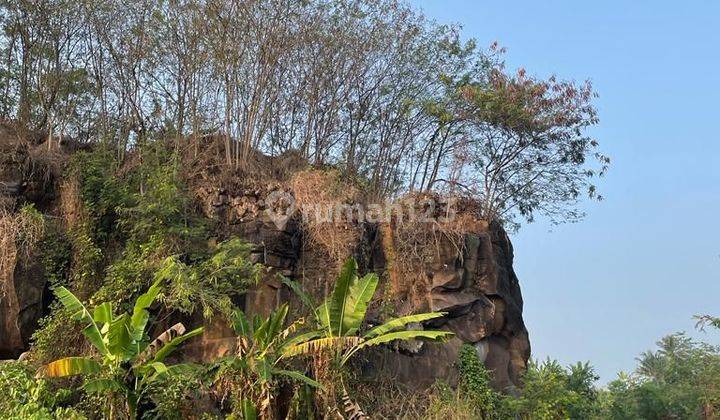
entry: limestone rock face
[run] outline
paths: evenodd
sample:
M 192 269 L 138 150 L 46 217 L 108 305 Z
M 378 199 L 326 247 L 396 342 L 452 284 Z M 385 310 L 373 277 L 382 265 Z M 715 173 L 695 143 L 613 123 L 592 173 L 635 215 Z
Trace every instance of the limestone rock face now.
M 36 266 L 25 261 L 16 261 L 12 259 L 0 264 L 0 358 L 15 357 L 23 351 L 33 327 L 42 312 L 42 294 L 44 283 L 42 276 L 38 279 Z M 12 213 L 16 202 L 23 192 L 26 185 L 24 169 L 28 154 L 28 147 L 21 142 L 12 127 L 0 124 L 0 212 Z M 1 232 L 2 236 L 8 234 Z
M 45 137 L 41 133 L 19 132 L 14 125 L 0 123 L 0 217 L 17 215 L 20 205 L 30 202 L 42 211 L 53 207 L 55 198 L 53 188 L 54 175 L 47 163 L 53 154 L 60 155 L 66 151 L 55 149 L 46 153 L 46 146 L 41 144 Z M 47 291 L 44 270 L 35 253 L 18 252 L 3 248 L 0 253 L 6 257 L 0 264 L 0 358 L 15 357 L 27 349 L 30 337 L 36 328 L 46 306 Z M 0 231 L 1 239 L 9 240 L 8 232 Z M 0 247 L 10 246 L 10 242 L 0 240 Z

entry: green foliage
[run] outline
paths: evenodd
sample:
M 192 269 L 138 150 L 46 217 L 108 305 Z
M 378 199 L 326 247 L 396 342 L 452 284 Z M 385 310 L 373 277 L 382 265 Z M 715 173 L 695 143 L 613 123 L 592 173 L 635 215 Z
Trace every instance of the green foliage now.
M 576 397 L 572 403 L 568 406 L 568 412 L 571 418 L 589 418 L 594 417 L 597 413 L 598 408 L 597 404 L 598 398 L 598 394 L 594 384 L 599 378 L 594 369 L 588 362 L 583 363 L 579 362 L 569 366 L 567 372 L 567 386 L 570 391 L 575 393 Z
M 543 419 L 592 418 L 595 405 L 595 393 L 588 393 L 597 377 L 591 367 L 587 365 L 579 364 L 566 369 L 554 360 L 548 360 L 542 363 L 531 363 L 523 377 L 524 386 L 520 397 L 515 399 L 508 399 L 507 403 L 512 411 L 522 418 Z
M 40 245 L 41 255 L 41 259 L 45 276 L 51 288 L 59 286 L 67 285 L 70 273 L 72 258 L 72 248 L 69 238 L 57 223 L 47 223 L 45 235 Z
M 699 315 L 694 317 L 697 321 L 697 326 L 700 330 L 704 330 L 705 326 L 712 326 L 713 328 L 720 329 L 720 318 L 709 315 Z
M 178 155 L 166 150 L 162 142 L 150 142 L 141 147 L 138 153 L 143 163 L 126 179 L 126 189 L 130 191 L 128 203 L 117 211 L 121 214 L 119 226 L 132 242 L 141 243 L 151 242 L 152 238 L 160 236 L 167 238 L 166 244 L 174 251 L 205 239 L 206 232 L 204 222 L 191 211 L 190 200 L 186 188 L 179 175 Z
M 278 390 L 281 380 L 292 381 L 315 388 L 323 388 L 320 384 L 299 371 L 289 369 L 283 357 L 283 350 L 304 335 L 294 336 L 304 322 L 301 318 L 284 327 L 289 307 L 285 304 L 263 319 L 257 315 L 251 322 L 240 309 L 234 313 L 232 326 L 237 336 L 238 343 L 237 354 L 219 360 L 215 366 L 215 381 L 217 386 L 226 388 L 232 398 L 233 412 L 246 418 L 249 412 L 264 414 L 271 408 L 269 404 L 273 401 Z
M 168 419 L 179 420 L 187 417 L 187 413 L 197 413 L 201 410 L 195 404 L 208 396 L 209 390 L 204 380 L 205 368 L 196 368 L 178 372 L 172 375 L 164 375 L 148 383 L 145 393 L 152 402 L 152 406 L 142 414 L 142 419 Z
M 8 418 L 40 420 L 61 419 L 77 420 L 85 418 L 82 414 L 71 408 L 66 407 L 72 394 L 71 390 L 54 387 L 48 380 L 34 378 L 34 372 L 28 365 L 22 362 L 1 362 L 0 367 L 0 412 L 4 418 Z
M 82 207 L 71 209 L 76 214 L 69 225 L 67 233 L 72 251 L 71 274 L 72 286 L 84 296 L 95 292 L 102 280 L 102 266 L 106 256 L 102 250 L 109 248 L 110 242 L 118 236 L 116 225 L 118 217 L 117 209 L 127 204 L 127 194 L 125 186 L 116 174 L 119 163 L 114 152 L 100 145 L 91 152 L 79 152 L 74 154 L 67 169 L 66 177 L 78 185 L 77 190 L 69 189 L 68 205 L 76 205 L 74 199 L 78 198 Z M 76 193 L 78 197 L 71 196 Z
M 422 418 L 430 420 L 445 420 L 450 419 L 459 420 L 492 419 L 496 418 L 501 419 L 512 417 L 502 417 L 498 411 L 487 411 L 475 400 L 469 395 L 464 393 L 460 388 L 454 390 L 445 383 L 439 382 L 434 385 L 429 396 L 429 404 L 422 414 Z M 402 418 L 417 418 L 417 412 L 412 416 L 403 415 Z
M 160 268 L 155 275 L 155 279 L 161 281 L 167 281 L 167 292 L 160 298 L 166 305 L 187 314 L 191 314 L 200 308 L 205 318 L 210 318 L 214 315 L 223 315 L 229 318 L 233 308 L 232 298 L 244 294 L 248 287 L 258 282 L 262 271 L 262 265 L 251 263 L 250 254 L 253 246 L 238 239 L 232 239 L 218 245 L 210 257 L 193 265 L 189 265 L 181 261 L 179 256 L 171 256 L 164 260 Z
M 133 418 L 147 386 L 155 380 L 175 372 L 187 370 L 185 365 L 166 366 L 164 362 L 166 357 L 184 341 L 201 333 L 202 327 L 185 334 L 184 326 L 177 324 L 150 343 L 146 339 L 145 331 L 150 317 L 149 308 L 160 292 L 160 285 L 157 281 L 148 291 L 137 299 L 131 314 L 126 312 L 114 316 L 110 302 L 98 305 L 91 313 L 76 296 L 63 287 L 57 288 L 55 292 L 59 300 L 75 321 L 79 321 L 85 326 L 82 333 L 94 347 L 99 356 L 99 361 L 91 357 L 67 357 L 52 362 L 40 369 L 38 374 L 50 377 L 59 377 L 82 375 L 85 379 L 83 390 L 89 394 L 98 393 L 108 395 L 106 415 L 113 417 L 115 400 L 121 396 L 123 401 L 119 408 Z
M 149 285 L 155 272 L 160 269 L 164 259 L 169 256 L 181 252 L 192 257 L 206 249 L 206 232 L 204 223 L 194 216 L 184 186 L 177 173 L 177 160 L 175 155 L 163 149 L 161 143 L 149 143 L 137 151 L 141 164 L 129 174 L 121 178 L 102 172 L 98 174 L 93 170 L 82 184 L 83 198 L 92 210 L 95 218 L 111 219 L 115 240 L 122 243 L 118 258 L 107 267 L 103 285 L 93 299 L 99 301 L 110 300 L 128 303 L 130 298 Z M 103 153 L 98 152 L 102 161 Z
M 504 402 L 504 397 L 490 386 L 491 374 L 480 360 L 474 346 L 470 344 L 464 344 L 460 349 L 458 356 L 458 365 L 459 379 L 457 389 L 453 389 L 444 383 L 439 382 L 434 385 L 429 396 L 429 404 L 423 416 L 429 419 L 500 419 L 513 418 L 506 410 L 507 408 Z
M 622 375 L 608 385 L 606 417 L 616 419 L 667 418 L 711 418 L 720 411 L 720 348 L 696 342 L 682 334 L 674 334 L 664 338 L 658 343 L 659 349 L 653 352 L 646 352 L 639 359 L 639 365 L 634 375 Z
M 101 146 L 96 148 L 91 152 L 79 152 L 74 154 L 68 168 L 68 178 L 77 180 L 79 184 L 79 195 L 88 217 L 84 222 L 90 224 L 88 233 L 97 244 L 105 244 L 113 234 L 118 215 L 117 209 L 127 205 L 128 197 L 127 187 L 116 173 L 120 165 L 115 152 L 107 148 Z
M 137 149 L 135 158 L 139 163 L 128 173 L 118 176 L 117 171 L 118 164 L 114 153 L 103 148 L 76 154 L 71 165 L 71 172 L 79 181 L 81 198 L 87 214 L 69 233 L 73 249 L 72 268 L 74 275 L 73 289 L 92 296 L 91 302 L 116 301 L 120 308 L 129 308 L 132 299 L 155 280 L 161 279 L 168 284 L 160 299 L 168 309 L 188 314 L 200 309 L 206 318 L 219 314 L 229 317 L 232 310 L 232 299 L 242 293 L 257 280 L 261 268 L 249 261 L 250 246 L 235 239 L 221 244 L 208 252 L 207 223 L 195 213 L 184 184 L 178 173 L 178 156 L 167 149 L 162 141 L 145 142 Z
M 464 344 L 461 348 L 458 356 L 459 372 L 460 377 L 459 384 L 459 392 L 465 395 L 473 404 L 473 406 L 483 414 L 483 418 L 492 418 L 492 414 L 498 410 L 500 402 L 500 397 L 496 391 L 491 388 L 490 383 L 491 378 L 490 374 L 478 357 L 477 352 L 474 346 L 469 344 Z
M 81 353 L 85 344 L 82 334 L 82 329 L 79 324 L 72 320 L 70 311 L 66 309 L 58 302 L 54 302 L 50 306 L 48 315 L 40 319 L 38 329 L 32 334 L 32 354 L 33 360 L 43 363 L 62 357 L 68 353 Z
M 365 318 L 368 305 L 374 294 L 378 283 L 377 274 L 371 273 L 359 279 L 357 263 L 352 257 L 344 265 L 331 295 L 316 309 L 318 330 L 306 334 L 284 349 L 284 357 L 318 354 L 323 351 L 332 351 L 335 355 L 335 361 L 341 366 L 347 363 L 353 355 L 365 348 L 387 343 L 397 340 L 424 339 L 442 341 L 453 334 L 447 331 L 404 330 L 407 324 L 418 323 L 443 316 L 443 313 L 426 313 L 392 319 L 380 326 L 373 328 L 361 335 L 358 332 Z M 308 297 L 304 294 L 303 300 L 307 301 Z

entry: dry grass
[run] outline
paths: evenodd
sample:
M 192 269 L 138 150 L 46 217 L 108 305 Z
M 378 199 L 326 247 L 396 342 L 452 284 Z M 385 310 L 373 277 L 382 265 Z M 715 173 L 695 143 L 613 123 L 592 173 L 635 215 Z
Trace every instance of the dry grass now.
M 455 254 L 462 259 L 465 243 L 465 236 L 469 233 L 479 233 L 487 228 L 487 223 L 479 219 L 474 210 L 474 202 L 467 200 L 455 202 L 449 211 L 442 197 L 432 194 L 413 194 L 401 198 L 396 204 L 390 225 L 384 224 L 380 229 L 390 283 L 390 294 L 394 300 L 415 302 L 428 294 L 432 282 L 427 277 L 427 269 L 435 262 L 439 262 L 444 255 Z M 402 305 L 396 305 L 400 311 L 399 315 L 405 315 Z M 416 217 L 409 217 L 412 213 Z
M 401 385 L 391 380 L 364 382 L 353 384 L 353 394 L 363 409 L 375 419 L 390 419 L 413 420 L 427 418 L 432 390 L 428 390 L 424 392 L 406 389 Z M 448 417 L 441 420 L 450 420 L 454 417 Z
M 414 420 L 473 420 L 486 418 L 476 405 L 459 391 L 451 389 L 439 383 L 423 391 L 409 389 L 390 380 L 361 382 L 353 385 L 353 395 L 357 396 L 358 401 L 365 411 L 371 414 L 373 419 Z
M 29 157 L 26 170 L 28 179 L 32 179 L 46 186 L 61 178 L 63 171 L 68 160 L 67 155 L 57 148 L 50 150 L 46 144 L 42 144 L 37 146 L 30 148 L 28 156 Z
M 41 217 L 37 214 L 31 211 L 23 210 L 15 214 L 0 209 L 0 282 L 3 286 L 0 290 L 0 299 L 6 295 L 9 282 L 12 282 L 17 259 L 21 257 L 29 258 L 31 253 L 35 246 L 42 238 L 44 234 L 44 223 Z
M 318 246 L 327 251 L 331 259 L 331 263 L 335 263 L 338 267 L 350 256 L 358 243 L 361 233 L 361 228 L 358 223 L 344 212 L 337 212 L 338 205 L 353 205 L 359 202 L 359 193 L 357 189 L 342 182 L 339 172 L 334 171 L 309 170 L 298 173 L 292 180 L 291 184 L 294 194 L 297 207 L 308 216 L 303 222 L 303 227 L 313 245 Z
M 83 203 L 80 194 L 80 185 L 78 180 L 73 178 L 65 181 L 61 184 L 60 188 L 59 211 L 66 228 L 69 230 L 76 228 L 81 222 L 83 217 Z
M 307 217 L 303 217 L 302 227 L 304 235 L 302 262 L 304 278 L 303 284 L 317 297 L 323 296 L 328 292 L 327 287 L 334 279 L 343 263 L 354 254 L 363 237 L 364 231 L 364 224 L 356 219 L 357 214 L 335 210 L 349 208 L 361 202 L 362 197 L 359 189 L 345 182 L 338 171 L 330 170 L 308 170 L 297 173 L 290 181 L 298 209 Z

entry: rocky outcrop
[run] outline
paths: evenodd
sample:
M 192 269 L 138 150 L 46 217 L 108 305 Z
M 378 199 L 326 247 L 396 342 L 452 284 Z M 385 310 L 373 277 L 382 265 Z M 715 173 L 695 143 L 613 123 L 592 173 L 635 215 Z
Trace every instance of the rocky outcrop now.
M 381 275 L 381 289 L 391 290 L 397 299 L 391 299 L 395 314 L 384 314 L 386 305 L 376 302 L 369 312 L 370 322 L 378 322 L 389 316 L 431 311 L 447 312 L 446 316 L 423 327 L 445 329 L 455 333 L 455 337 L 443 344 L 408 343 L 374 352 L 368 356 L 364 369 L 367 375 L 393 379 L 412 387 L 425 388 L 440 379 L 453 384 L 457 380 L 456 355 L 463 344 L 473 344 L 480 358 L 493 373 L 493 384 L 496 388 L 512 392 L 530 356 L 530 344 L 522 316 L 523 303 L 518 280 L 513 270 L 513 248 L 507 235 L 500 225 L 475 221 L 467 231 L 462 233 L 460 245 L 449 236 L 431 236 L 440 240 L 414 245 L 431 250 L 423 261 L 412 261 L 415 275 L 405 281 L 397 280 L 401 247 L 393 243 L 397 227 L 386 223 L 367 224 L 352 250 L 366 271 L 373 270 Z M 275 188 L 262 191 L 257 189 L 210 189 L 204 192 L 202 201 L 207 215 L 221 221 L 223 235 L 239 235 L 257 246 L 255 259 L 269 267 L 264 280 L 247 294 L 245 304 L 246 312 L 266 314 L 279 303 L 290 299 L 291 295 L 276 279 L 276 273 L 295 278 L 312 290 L 316 290 L 317 276 L 334 272 L 333 261 L 320 261 L 321 269 L 312 257 L 318 250 L 308 248 L 309 237 L 300 220 L 299 210 L 294 208 L 284 224 L 269 216 L 277 203 L 267 197 L 278 191 L 289 194 L 293 191 Z M 330 274 L 322 280 L 332 287 Z
M 318 299 L 330 292 L 340 263 L 350 255 L 356 256 L 362 271 L 379 273 L 381 283 L 368 314 L 368 322 L 377 323 L 390 317 L 429 311 L 447 312 L 445 316 L 414 328 L 447 329 L 456 335 L 443 344 L 412 342 L 389 346 L 368 355 L 362 367 L 365 374 L 393 379 L 412 387 L 427 387 L 439 379 L 453 384 L 457 378 L 457 354 L 463 344 L 473 344 L 478 355 L 492 371 L 496 388 L 510 391 L 519 384 L 519 376 L 525 367 L 530 353 L 528 334 L 522 319 L 523 303 L 518 280 L 513 270 L 513 250 L 509 238 L 501 226 L 474 219 L 471 211 L 466 211 L 459 222 L 419 224 L 410 229 L 396 218 L 370 222 L 353 216 L 338 223 L 310 224 L 300 215 L 305 206 L 320 202 L 327 204 L 336 198 L 354 206 L 361 202 L 356 190 L 337 186 L 339 181 L 316 171 L 306 174 L 303 192 L 296 178 L 289 179 L 287 174 L 302 166 L 289 156 L 285 165 L 280 160 L 269 165 L 284 176 L 262 181 L 209 179 L 188 182 L 205 216 L 217 222 L 216 241 L 238 236 L 253 244 L 252 259 L 267 267 L 260 283 L 250 289 L 239 303 L 249 315 L 266 315 L 281 303 L 296 299 L 278 280 L 278 274 L 296 279 Z M 27 349 L 28 340 L 43 312 L 47 292 L 41 266 L 31 258 L 19 258 L 13 265 L 11 279 L 4 282 L 0 303 L 0 358 L 14 356 Z M 12 212 L 17 210 L 17 202 L 31 202 L 49 207 L 54 198 L 31 170 L 33 149 L 39 144 L 18 142 L 18 135 L 0 124 L 0 205 Z M 226 355 L 237 342 L 225 323 L 216 322 L 207 326 L 203 338 L 188 345 L 187 353 L 202 361 Z M 335 196 L 322 189 L 331 183 Z
M 530 345 L 527 331 L 522 318 L 523 303 L 518 280 L 512 268 L 513 252 L 511 243 L 505 231 L 497 224 L 478 223 L 474 230 L 463 235 L 463 245 L 458 247 L 445 237 L 441 237 L 435 256 L 416 267 L 417 273 L 410 287 L 423 292 L 414 294 L 406 303 L 406 313 L 430 311 L 447 312 L 446 316 L 431 324 L 432 328 L 446 329 L 455 333 L 455 338 L 442 345 L 427 344 L 414 351 L 384 352 L 371 357 L 367 372 L 382 372 L 405 384 L 421 387 L 430 386 L 437 378 L 453 384 L 456 379 L 456 373 L 452 367 L 457 358 L 460 345 L 466 343 L 474 345 L 479 357 L 493 373 L 493 384 L 496 389 L 511 391 L 519 384 L 520 375 L 525 368 L 530 355 Z M 374 269 L 381 270 L 388 268 L 380 264 Z
M 28 244 L 17 244 L 19 215 L 21 206 L 29 203 L 42 212 L 52 212 L 56 205 L 55 185 L 68 154 L 79 149 L 80 145 L 70 142 L 61 146 L 55 142 L 49 148 L 46 135 L 27 131 L 10 124 L 0 122 L 0 358 L 17 356 L 27 349 L 30 338 L 47 306 L 46 300 L 48 293 L 44 271 L 36 249 Z
M 13 271 L 12 281 L 4 283 L 0 299 L 0 359 L 16 357 L 26 350 L 31 336 L 37 327 L 38 320 L 43 316 L 45 287 L 45 279 L 42 267 L 38 262 L 23 257 L 18 260 Z

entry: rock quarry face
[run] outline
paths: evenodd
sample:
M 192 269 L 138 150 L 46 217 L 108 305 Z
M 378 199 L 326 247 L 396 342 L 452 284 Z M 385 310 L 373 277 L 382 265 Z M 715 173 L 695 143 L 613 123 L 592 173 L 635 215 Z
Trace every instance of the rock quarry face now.
M 43 314 L 43 300 L 45 285 L 44 275 L 42 267 L 33 255 L 2 249 L 0 255 L 5 255 L 7 251 L 13 254 L 17 254 L 16 258 L 4 259 L 0 264 L 0 358 L 15 357 L 26 349 L 31 335 L 37 325 L 37 321 Z M 27 196 L 35 196 L 43 187 L 33 176 L 30 160 L 30 144 L 22 140 L 13 127 L 0 123 L 0 217 L 12 214 L 18 201 L 24 201 Z M 8 235 L 8 232 L 0 232 L 0 235 Z
M 522 316 L 523 303 L 518 280 L 513 270 L 513 248 L 506 232 L 497 224 L 477 222 L 471 232 L 463 234 L 461 247 L 449 239 L 423 245 L 434 249 L 425 260 L 413 267 L 418 274 L 403 286 L 393 287 L 393 259 L 398 258 L 393 241 L 395 227 L 390 224 L 368 224 L 361 227 L 357 243 L 350 247 L 365 272 L 374 271 L 380 275 L 382 287 L 389 287 L 402 297 L 393 301 L 398 315 L 432 311 L 447 312 L 446 316 L 426 325 L 412 326 L 416 328 L 446 329 L 456 334 L 445 343 L 405 343 L 370 353 L 361 367 L 367 376 L 401 383 L 413 388 L 426 388 L 441 379 L 453 385 L 457 380 L 457 358 L 460 347 L 466 343 L 474 346 L 479 357 L 493 373 L 494 388 L 512 392 L 517 387 L 530 355 L 530 343 Z M 267 314 L 280 303 L 290 299 L 290 293 L 282 287 L 275 274 L 279 273 L 297 280 L 311 290 L 318 279 L 311 277 L 323 274 L 329 288 L 336 272 L 331 261 L 317 262 L 307 256 L 317 251 L 308 245 L 309 239 L 297 214 L 281 226 L 268 216 L 266 198 L 269 192 L 255 190 L 231 191 L 218 188 L 205 191 L 202 198 L 207 215 L 221 221 L 226 235 L 239 235 L 257 246 L 254 258 L 268 267 L 264 280 L 246 295 L 245 308 L 249 314 Z M 232 338 L 219 338 L 211 331 L 206 343 L 198 343 L 198 350 L 209 346 L 223 353 L 232 348 Z M 374 303 L 368 313 L 368 320 L 381 323 L 383 316 L 379 302 Z M 384 293 L 380 289 L 374 298 L 378 302 Z

